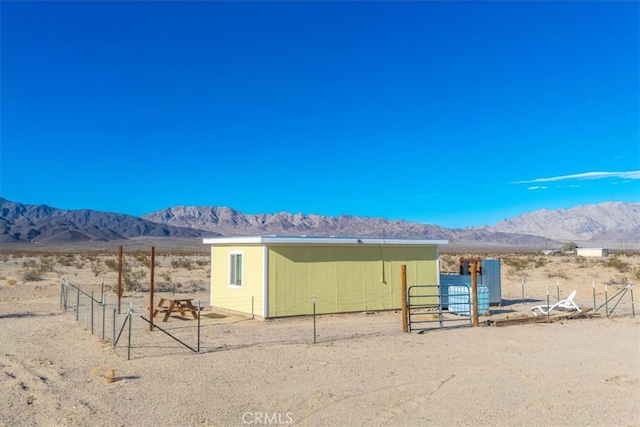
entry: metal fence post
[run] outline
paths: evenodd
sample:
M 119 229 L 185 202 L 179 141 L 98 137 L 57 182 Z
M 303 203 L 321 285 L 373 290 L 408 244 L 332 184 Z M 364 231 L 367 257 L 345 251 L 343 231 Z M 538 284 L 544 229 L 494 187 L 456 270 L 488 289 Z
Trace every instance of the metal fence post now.
M 102 341 L 106 340 L 105 339 L 105 322 L 106 312 L 105 307 L 106 305 L 105 296 L 103 292 L 101 301 L 102 311 Z
M 199 299 L 198 301 L 198 305 L 197 310 L 198 308 L 197 325 L 197 351 L 199 354 L 200 350 L 200 334 L 201 328 L 200 330 L 201 324 L 201 319 L 200 321 L 201 313 L 201 304 Z
M 79 319 L 79 308 L 80 294 L 80 290 L 79 286 L 76 287 L 77 291 L 77 296 L 76 313 L 76 321 L 80 320 Z
M 92 290 L 91 297 L 91 333 L 93 336 L 94 332 L 94 293 Z

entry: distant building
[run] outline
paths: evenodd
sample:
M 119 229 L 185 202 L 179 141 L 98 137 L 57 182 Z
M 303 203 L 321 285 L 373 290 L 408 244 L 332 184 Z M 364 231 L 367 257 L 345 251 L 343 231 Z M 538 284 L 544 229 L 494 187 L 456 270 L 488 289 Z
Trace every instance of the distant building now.
M 607 257 L 609 254 L 609 250 L 605 248 L 577 248 L 576 251 L 577 256 L 590 257 Z

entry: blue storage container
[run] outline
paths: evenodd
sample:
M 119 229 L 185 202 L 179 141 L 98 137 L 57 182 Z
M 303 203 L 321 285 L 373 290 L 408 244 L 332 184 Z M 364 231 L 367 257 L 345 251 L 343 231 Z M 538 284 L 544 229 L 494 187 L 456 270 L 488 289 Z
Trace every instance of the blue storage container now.
M 448 286 L 448 308 L 449 312 L 461 315 L 470 316 L 472 308 L 471 303 L 471 284 L 464 284 L 466 285 L 452 286 Z M 478 302 L 478 314 L 483 315 L 489 311 L 489 290 L 487 286 L 477 286 Z

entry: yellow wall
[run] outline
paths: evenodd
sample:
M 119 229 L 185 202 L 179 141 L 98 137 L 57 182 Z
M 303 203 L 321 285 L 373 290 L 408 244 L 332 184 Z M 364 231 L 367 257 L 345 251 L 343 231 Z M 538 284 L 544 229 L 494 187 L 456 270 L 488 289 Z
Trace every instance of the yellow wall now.
M 316 310 L 318 314 L 357 311 L 399 309 L 401 304 L 401 264 L 407 265 L 407 284 L 436 284 L 438 279 L 437 262 L 437 247 L 394 246 L 283 246 L 269 246 L 268 255 L 268 317 L 275 317 L 308 314 L 312 313 L 312 295 L 317 295 Z
M 212 260 L 211 283 L 211 306 L 218 307 L 263 317 L 263 295 L 264 273 L 263 265 L 264 253 L 263 246 L 212 246 L 211 253 Z M 243 285 L 241 289 L 229 287 L 229 256 L 230 252 L 243 252 Z

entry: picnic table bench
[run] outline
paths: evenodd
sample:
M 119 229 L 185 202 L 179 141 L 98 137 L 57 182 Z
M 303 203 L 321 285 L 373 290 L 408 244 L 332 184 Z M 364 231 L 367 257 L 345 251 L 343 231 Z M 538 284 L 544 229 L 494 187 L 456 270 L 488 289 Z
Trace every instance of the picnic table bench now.
M 186 312 L 190 311 L 194 319 L 198 318 L 198 311 L 196 307 L 194 307 L 192 303 L 193 299 L 183 298 L 175 298 L 161 297 L 159 301 L 158 306 L 154 308 L 153 315 L 154 319 L 160 312 L 164 314 L 163 322 L 167 321 L 171 314 L 179 312 L 182 316 L 186 316 Z

